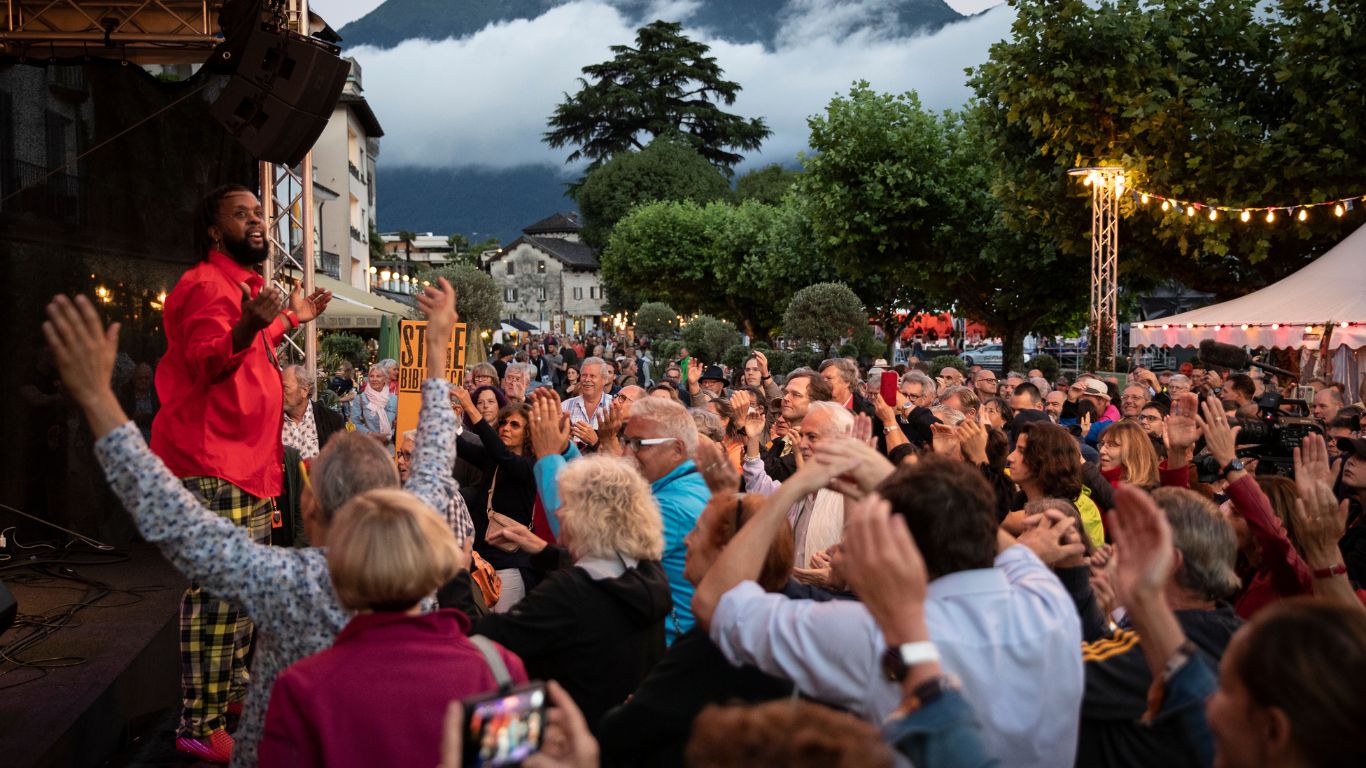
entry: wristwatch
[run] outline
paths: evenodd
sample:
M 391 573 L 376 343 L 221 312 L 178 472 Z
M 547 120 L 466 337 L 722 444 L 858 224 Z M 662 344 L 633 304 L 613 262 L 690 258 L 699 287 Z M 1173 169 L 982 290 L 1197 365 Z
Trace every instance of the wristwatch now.
M 1245 471 L 1245 466 L 1239 459 L 1235 457 L 1221 469 L 1221 476 L 1225 477 L 1233 471 Z
M 940 657 L 936 647 L 931 641 L 921 641 L 889 647 L 885 650 L 882 659 L 882 670 L 888 681 L 899 682 L 903 680 L 909 673 L 911 667 L 919 664 L 939 661 Z

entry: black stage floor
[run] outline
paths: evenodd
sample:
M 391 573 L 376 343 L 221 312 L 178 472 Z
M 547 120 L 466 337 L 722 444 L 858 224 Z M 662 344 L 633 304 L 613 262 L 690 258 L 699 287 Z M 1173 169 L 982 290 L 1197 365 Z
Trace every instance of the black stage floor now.
M 94 766 L 133 763 L 116 758 L 140 752 L 137 736 L 159 731 L 179 700 L 177 609 L 186 581 L 151 545 L 135 545 L 108 554 L 78 547 L 57 557 L 41 549 L 33 560 L 19 556 L 0 563 L 0 576 L 19 602 L 20 622 L 0 637 L 0 704 L 0 764 L 20 768 L 28 766 Z M 51 633 L 37 642 L 15 651 L 15 646 L 44 628 Z

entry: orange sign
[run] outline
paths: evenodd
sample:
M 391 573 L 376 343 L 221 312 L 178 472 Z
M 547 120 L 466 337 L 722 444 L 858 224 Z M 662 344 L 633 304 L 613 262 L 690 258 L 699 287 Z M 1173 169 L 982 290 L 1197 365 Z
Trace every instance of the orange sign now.
M 398 358 L 399 370 L 398 410 L 396 429 L 396 448 L 401 447 L 403 433 L 416 428 L 421 404 L 421 384 L 425 380 L 426 364 L 426 321 L 401 320 L 399 332 L 400 349 Z M 455 386 L 463 386 L 467 327 L 464 323 L 457 323 L 448 341 L 446 378 Z

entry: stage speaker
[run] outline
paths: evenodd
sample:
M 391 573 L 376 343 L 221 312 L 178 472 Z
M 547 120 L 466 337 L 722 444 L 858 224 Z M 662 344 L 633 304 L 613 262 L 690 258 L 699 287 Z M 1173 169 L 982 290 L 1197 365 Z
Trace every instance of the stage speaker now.
M 226 41 L 218 56 L 229 56 L 223 63 L 233 66 L 233 77 L 211 108 L 211 112 L 258 160 L 296 166 L 317 140 L 331 116 L 349 74 L 349 63 L 339 57 L 337 47 L 319 40 L 305 37 L 265 24 L 254 25 L 244 46 L 239 39 Z
M 3 634 L 13 623 L 16 617 L 18 607 L 17 602 L 12 593 L 0 581 L 0 634 Z

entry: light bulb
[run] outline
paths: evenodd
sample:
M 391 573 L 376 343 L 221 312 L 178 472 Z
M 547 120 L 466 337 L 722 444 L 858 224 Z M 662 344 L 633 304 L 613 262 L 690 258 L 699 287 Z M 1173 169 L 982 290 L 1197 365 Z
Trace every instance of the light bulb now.
M 1169 329 L 1169 325 L 1167 324 L 1163 324 L 1162 327 L 1163 330 L 1167 330 Z
M 1298 220 L 1301 222 L 1307 221 L 1307 209 L 1301 208 L 1297 216 Z
M 1349 327 L 1349 322 L 1347 321 L 1342 321 L 1340 324 L 1339 328 L 1345 328 Z
M 1218 324 L 1217 324 L 1213 326 L 1214 331 L 1216 331 L 1216 332 L 1221 330 L 1222 326 Z
M 1186 215 L 1189 217 L 1194 217 L 1196 212 L 1196 208 L 1192 205 L 1188 205 L 1186 209 Z
M 1218 214 L 1217 209 L 1211 207 L 1208 217 L 1210 221 L 1216 221 Z
M 1334 212 L 1335 216 L 1340 217 L 1344 215 L 1344 209 L 1341 203 L 1334 206 Z
M 1274 223 L 1275 219 L 1275 213 L 1274 209 L 1268 209 L 1266 217 L 1266 223 Z
M 1194 324 L 1192 323 L 1187 323 L 1187 329 L 1192 329 L 1194 328 Z
M 1165 200 L 1162 203 L 1161 208 L 1164 212 L 1170 210 L 1170 203 Z
M 1240 216 L 1240 220 L 1244 223 L 1248 222 L 1251 217 L 1251 213 L 1247 210 L 1243 210 Z
M 1245 331 L 1249 329 L 1249 325 L 1245 323 L 1240 326 L 1241 330 Z
M 1143 193 L 1140 199 L 1142 204 L 1146 205 L 1149 201 L 1149 196 L 1147 193 Z
M 371 266 L 368 271 L 372 275 L 373 275 L 377 274 L 377 267 L 373 266 Z

